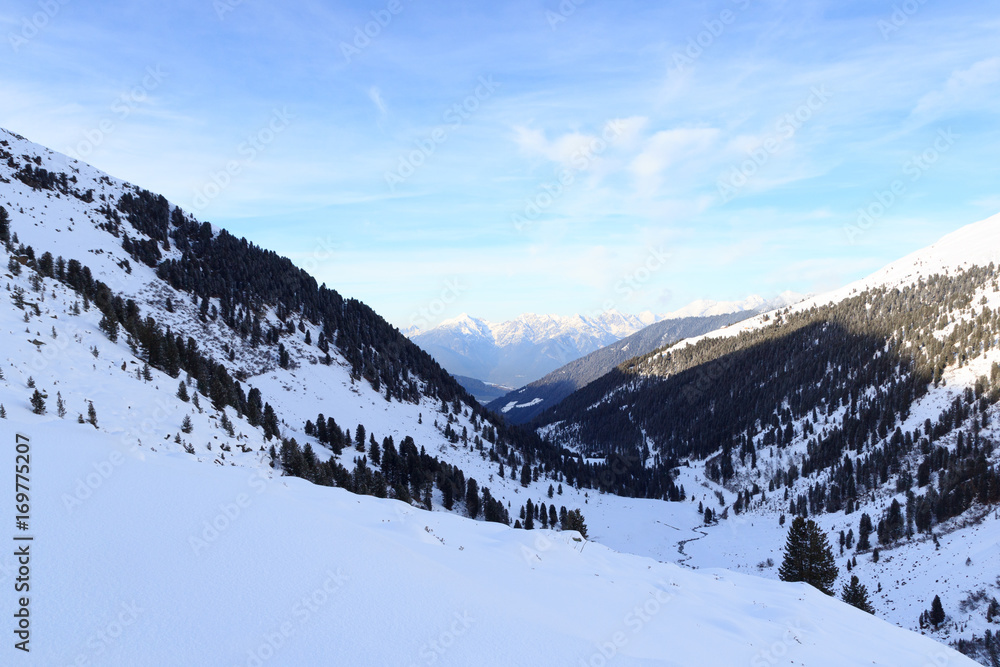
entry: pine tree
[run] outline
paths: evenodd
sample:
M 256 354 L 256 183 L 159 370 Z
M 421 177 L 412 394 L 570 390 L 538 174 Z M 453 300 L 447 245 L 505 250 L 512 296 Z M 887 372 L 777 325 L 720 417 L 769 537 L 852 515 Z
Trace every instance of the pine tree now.
M 224 429 L 228 436 L 233 437 L 235 433 L 234 427 L 232 423 L 229 419 L 224 410 L 220 422 L 221 427 Z
M 193 426 L 189 415 L 185 415 L 185 416 L 182 422 L 181 429 L 185 434 L 190 434 L 193 430 Z
M 943 623 L 946 617 L 940 597 L 935 594 L 931 607 L 929 617 L 930 622 L 937 628 L 942 623 Z
M 525 510 L 525 518 L 524 527 L 526 530 L 530 530 L 534 529 L 534 507 L 532 502 L 529 498 L 526 503 Z
M 9 216 L 7 210 L 2 206 L 0 206 L 0 243 L 6 244 L 10 241 L 9 224 Z
M 841 596 L 843 601 L 861 610 L 874 615 L 875 611 L 868 599 L 868 593 L 866 587 L 860 583 L 857 575 L 852 575 L 850 583 L 844 585 Z
M 105 313 L 99 323 L 99 327 L 107 336 L 112 342 L 117 342 L 119 327 L 118 322 L 114 314 Z
M 65 404 L 61 396 L 61 392 L 57 392 L 57 413 L 60 418 L 64 418 L 66 414 Z
M 179 383 L 179 385 L 176 397 L 185 402 L 189 401 L 190 399 L 185 383 L 182 379 Z
M 566 519 L 562 523 L 563 530 L 575 530 L 579 532 L 583 538 L 587 538 L 588 536 L 587 529 L 582 512 L 578 509 L 576 509 L 567 511 Z
M 34 414 L 44 415 L 46 411 L 46 407 L 44 397 L 36 387 L 31 397 L 30 402 Z
M 831 587 L 837 578 L 838 570 L 835 564 L 834 557 L 826 536 L 814 521 L 800 516 L 794 519 L 788 533 L 783 561 L 779 571 L 780 580 L 791 582 L 806 582 L 828 595 L 834 595 Z
M 98 427 L 97 420 L 96 410 L 91 400 L 88 404 L 88 417 L 87 421 L 96 428 Z
M 857 550 L 862 551 L 870 548 L 869 536 L 873 530 L 871 519 L 867 513 L 863 513 L 859 523 L 859 530 L 857 546 Z
M 0 405 L 0 419 L 6 419 L 7 417 L 5 408 L 1 403 Z
M 465 502 L 466 506 L 466 513 L 469 518 L 476 519 L 480 513 L 481 507 L 481 501 L 478 490 L 478 483 L 473 477 L 467 481 Z

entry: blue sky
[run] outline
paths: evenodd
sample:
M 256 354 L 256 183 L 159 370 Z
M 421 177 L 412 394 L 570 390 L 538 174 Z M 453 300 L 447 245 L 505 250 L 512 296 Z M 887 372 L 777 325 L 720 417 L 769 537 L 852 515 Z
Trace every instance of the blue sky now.
M 1000 101 L 1000 16 L 973 2 L 770 2 L 751 0 L 679 3 L 580 0 L 471 3 L 401 0 L 272 3 L 256 0 L 144 3 L 12 0 L 0 10 L 0 125 L 159 193 L 199 216 L 290 257 L 343 294 L 364 300 L 396 325 L 426 324 L 464 312 L 499 321 L 522 313 L 668 312 L 699 298 L 725 300 L 784 291 L 817 292 L 845 284 L 957 228 L 1000 211 L 996 166 Z

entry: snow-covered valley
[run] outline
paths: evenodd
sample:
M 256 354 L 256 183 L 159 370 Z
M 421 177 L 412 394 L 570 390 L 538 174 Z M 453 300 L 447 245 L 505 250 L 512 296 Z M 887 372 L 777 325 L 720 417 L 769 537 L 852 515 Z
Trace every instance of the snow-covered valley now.
M 933 594 L 940 594 L 952 621 L 933 637 L 945 641 L 983 633 L 982 608 L 960 611 L 963 599 L 982 589 L 995 596 L 999 522 L 992 511 L 979 524 L 941 532 L 939 549 L 926 539 L 884 550 L 878 563 L 859 557 L 856 571 L 872 593 L 877 619 L 801 584 L 780 583 L 767 558 L 779 561 L 786 531 L 776 518 L 788 504 L 779 496 L 706 527 L 697 504 L 732 507 L 736 494 L 706 479 L 703 460 L 680 466 L 676 481 L 688 494 L 682 502 L 625 498 L 559 481 L 559 472 L 544 469 L 525 480 L 491 447 L 492 428 L 470 401 L 451 404 L 431 395 L 431 378 L 409 377 L 420 390 L 417 400 L 399 400 L 355 372 L 345 353 L 330 345 L 328 364 L 318 344 L 323 326 L 262 303 L 258 315 L 264 328 L 279 329 L 285 364 L 276 345 L 249 345 L 211 309 L 227 310 L 218 297 L 202 304 L 132 258 L 106 226 L 108 211 L 131 186 L 4 132 L 5 160 L 77 178 L 70 191 L 32 187 L 16 177 L 16 167 L 0 166 L 0 197 L 21 250 L 0 253 L 4 297 L 0 301 L 0 406 L 0 446 L 13 469 L 18 432 L 30 438 L 31 630 L 31 654 L 21 655 L 10 635 L 1 650 L 4 664 L 73 665 L 555 664 L 578 665 L 828 664 L 937 665 L 973 664 L 945 645 L 911 631 Z M 520 530 L 495 522 L 469 520 L 462 496 L 448 512 L 442 488 L 427 486 L 432 513 L 400 500 L 355 494 L 283 475 L 271 449 L 293 438 L 322 462 L 332 457 L 348 469 L 372 452 L 365 437 L 376 443 L 413 438 L 417 448 L 474 478 L 516 520 L 525 501 L 583 511 L 590 538 L 572 530 Z M 198 378 L 150 367 L 144 346 L 123 331 L 112 341 L 100 310 L 62 280 L 36 271 L 43 253 L 79 262 L 160 326 L 190 339 L 274 410 L 281 435 L 277 439 L 231 405 L 214 403 Z M 353 433 L 363 424 L 361 451 L 350 445 L 337 454 L 306 429 L 320 412 Z M 947 393 L 978 376 L 979 366 L 956 369 L 911 415 L 910 429 L 949 403 Z M 0 554 L 0 606 L 11 607 L 20 564 L 11 547 Z M 16 535 L 13 471 L 2 486 L 0 524 Z M 857 522 L 840 512 L 816 517 L 831 534 Z M 892 499 L 885 494 L 861 506 L 874 515 Z M 782 450 L 783 459 L 802 455 L 802 441 Z M 176 246 L 160 250 L 166 260 L 184 256 Z M 762 456 L 761 479 L 771 472 Z

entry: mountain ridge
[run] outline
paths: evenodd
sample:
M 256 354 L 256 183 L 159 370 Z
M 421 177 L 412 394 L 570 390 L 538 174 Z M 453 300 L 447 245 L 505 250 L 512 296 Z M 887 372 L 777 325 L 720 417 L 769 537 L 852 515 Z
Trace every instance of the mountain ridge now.
M 660 321 L 692 317 L 703 317 L 749 311 L 756 312 L 778 308 L 801 300 L 803 296 L 793 292 L 785 292 L 769 300 L 755 294 L 742 301 L 719 302 L 703 300 L 694 302 L 675 312 L 661 315 L 644 312 L 636 315 L 610 310 L 591 315 L 579 314 L 566 316 L 526 313 L 510 320 L 495 322 L 462 313 L 427 329 L 405 328 L 402 333 L 427 351 L 453 374 L 477 379 L 481 381 L 515 387 L 530 383 L 568 363 L 616 342 Z

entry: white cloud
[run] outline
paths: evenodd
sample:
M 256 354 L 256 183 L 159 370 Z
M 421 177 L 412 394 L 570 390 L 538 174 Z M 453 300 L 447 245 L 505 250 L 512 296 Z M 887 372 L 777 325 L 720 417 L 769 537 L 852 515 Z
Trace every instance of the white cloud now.
M 656 132 L 647 142 L 641 153 L 633 159 L 630 168 L 637 180 L 639 191 L 649 193 L 658 189 L 665 170 L 706 151 L 714 144 L 719 135 L 719 130 L 715 128 L 683 128 Z
M 368 92 L 369 97 L 379 111 L 381 119 L 387 115 L 387 108 L 380 90 L 377 86 L 371 86 Z
M 960 107 L 976 102 L 977 93 L 987 87 L 1000 81 L 1000 56 L 975 62 L 969 69 L 953 71 L 943 88 L 926 94 L 918 102 L 912 113 L 915 116 L 936 115 L 951 108 Z

